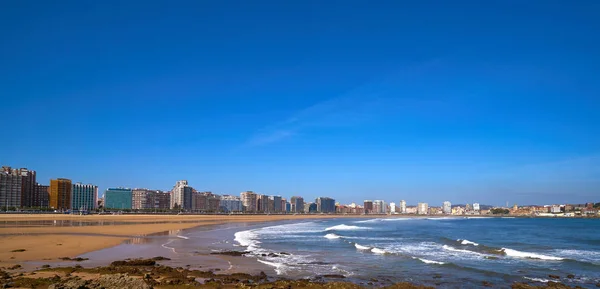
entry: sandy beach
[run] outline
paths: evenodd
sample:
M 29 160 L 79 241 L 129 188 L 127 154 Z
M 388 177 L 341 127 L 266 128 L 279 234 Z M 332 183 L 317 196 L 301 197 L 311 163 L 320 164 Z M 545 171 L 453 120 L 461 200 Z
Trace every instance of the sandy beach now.
M 86 215 L 82 216 L 74 215 L 46 214 L 48 215 L 0 215 L 0 266 L 10 266 L 26 261 L 56 260 L 62 257 L 74 257 L 89 252 L 115 246 L 131 238 L 168 231 L 187 229 L 199 226 L 214 225 L 243 222 L 265 222 L 300 219 L 339 218 L 345 216 L 311 215 Z M 347 217 L 360 217 L 352 215 Z

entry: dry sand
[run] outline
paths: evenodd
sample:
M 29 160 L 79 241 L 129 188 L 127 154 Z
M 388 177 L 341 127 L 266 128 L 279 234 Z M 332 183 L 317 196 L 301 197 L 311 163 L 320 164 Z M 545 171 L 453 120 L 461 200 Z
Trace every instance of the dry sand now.
M 135 236 L 145 235 L 167 231 L 186 229 L 198 226 L 213 225 L 236 222 L 264 222 L 284 220 L 322 218 L 339 218 L 344 216 L 310 215 L 86 215 L 88 216 L 48 214 L 46 215 L 0 215 L 0 266 L 10 266 L 25 261 L 57 260 L 62 257 L 74 257 L 89 252 L 117 245 Z M 56 226 L 52 225 L 40 226 L 40 221 L 55 221 L 71 221 L 77 223 L 77 226 Z M 20 253 L 15 250 L 25 250 Z M 352 215 L 347 217 L 360 217 Z M 130 224 L 119 224 L 125 222 Z

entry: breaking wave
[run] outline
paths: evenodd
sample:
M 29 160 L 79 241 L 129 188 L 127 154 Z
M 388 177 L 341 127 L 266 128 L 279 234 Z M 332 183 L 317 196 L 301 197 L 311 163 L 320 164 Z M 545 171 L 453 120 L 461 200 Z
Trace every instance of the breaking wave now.
M 355 226 L 342 224 L 340 225 L 338 225 L 330 227 L 325 229 L 325 231 L 338 230 L 342 231 L 361 230 L 365 230 L 370 228 L 364 227 Z

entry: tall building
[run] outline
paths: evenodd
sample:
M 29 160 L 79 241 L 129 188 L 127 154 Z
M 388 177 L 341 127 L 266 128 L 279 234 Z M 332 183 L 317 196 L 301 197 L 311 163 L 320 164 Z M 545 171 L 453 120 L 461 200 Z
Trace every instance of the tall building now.
M 50 182 L 49 207 L 53 208 L 57 210 L 67 210 L 71 209 L 72 185 L 71 179 L 57 178 L 59 179 L 52 179 Z
M 136 188 L 132 190 L 132 209 L 136 210 L 149 209 L 154 208 L 154 197 L 155 191 L 143 188 Z
M 286 202 L 285 206 L 286 210 L 286 212 L 289 212 L 287 213 L 291 212 L 291 204 L 290 202 Z
M 369 200 L 364 200 L 364 212 L 365 214 L 369 214 L 373 213 L 374 206 L 373 205 L 373 201 Z
M 71 209 L 74 210 L 83 210 L 87 211 L 92 210 L 96 207 L 98 187 L 94 185 L 88 184 L 77 183 L 72 184 Z
M 331 198 L 327 197 L 318 197 L 315 202 L 317 205 L 317 212 L 322 213 L 335 213 L 336 211 L 335 204 L 335 200 Z
M 473 203 L 473 209 L 475 212 L 479 212 L 480 210 L 480 204 L 478 203 Z
M 240 196 L 242 203 L 246 212 L 256 212 L 257 210 L 256 206 L 257 204 L 257 194 L 251 191 L 241 192 Z
M 128 188 L 108 188 L 104 194 L 104 207 L 107 209 L 132 209 L 132 190 Z
M 49 207 L 49 191 L 50 187 L 47 185 L 36 184 L 33 200 L 34 204 L 33 207 L 40 207 L 45 208 Z
M 444 202 L 443 203 L 443 213 L 446 214 L 452 214 L 451 202 L 447 201 L 446 201 Z
M 407 209 L 406 202 L 405 200 L 401 200 L 400 203 L 400 212 L 401 214 L 405 214 L 407 213 Z
M 417 210 L 417 214 L 422 215 L 424 215 L 428 214 L 428 204 L 426 203 L 418 203 Z
M 287 209 L 286 206 L 288 203 L 286 199 L 284 198 L 282 198 L 281 201 L 281 213 L 282 211 L 284 213 L 289 211 Z
M 21 207 L 38 207 L 34 201 L 35 189 L 36 183 L 37 185 L 36 178 L 36 171 L 32 171 L 25 168 L 20 168 L 22 169 L 18 169 L 18 172 L 21 177 Z
M 152 196 L 153 197 L 151 201 L 153 207 L 151 208 L 164 210 L 165 209 L 170 209 L 170 202 L 171 196 L 170 192 L 165 192 L 158 190 L 156 190 Z
M 390 202 L 389 207 L 390 205 L 390 213 L 392 214 L 396 214 L 397 212 L 397 208 L 395 203 L 394 202 Z
M 21 207 L 22 201 L 22 178 L 18 170 L 12 169 L 9 167 L 2 167 L 2 170 L 0 172 L 0 208 L 4 209 L 8 209 L 10 207 Z
M 277 213 L 279 213 L 283 211 L 282 206 L 282 197 L 280 196 L 272 196 L 273 204 L 273 208 L 272 212 Z
M 372 213 L 377 214 L 383 214 L 387 213 L 386 210 L 386 205 L 384 201 L 382 200 L 374 200 L 372 203 L 373 208 L 372 209 Z
M 291 199 L 290 204 L 291 202 L 291 212 L 297 213 L 301 213 L 305 212 L 307 213 L 309 212 L 305 210 L 305 205 L 304 200 L 302 197 L 298 196 L 292 196 Z
M 229 195 L 223 195 L 220 202 L 221 210 L 228 213 L 233 212 L 242 212 L 243 210 L 243 205 L 240 197 L 233 196 Z
M 259 194 L 258 196 L 257 194 L 257 202 L 256 209 L 257 207 L 257 212 L 261 212 L 261 213 L 265 212 L 269 212 L 269 198 L 267 195 L 263 195 Z
M 171 192 L 171 200 L 170 209 L 176 209 L 191 210 L 192 208 L 193 188 L 188 185 L 188 180 L 181 180 L 177 181 Z

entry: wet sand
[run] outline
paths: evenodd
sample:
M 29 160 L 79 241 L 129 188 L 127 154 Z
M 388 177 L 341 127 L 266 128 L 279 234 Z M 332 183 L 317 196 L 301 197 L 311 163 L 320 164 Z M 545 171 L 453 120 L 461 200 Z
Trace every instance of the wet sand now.
M 189 215 L 85 215 L 37 214 L 35 215 L 0 215 L 0 266 L 10 266 L 27 261 L 56 261 L 62 257 L 75 257 L 90 252 L 118 245 L 130 239 L 155 233 L 193 228 L 193 227 L 234 223 L 251 223 L 290 220 L 333 218 L 341 218 L 346 216 L 334 215 Z M 355 218 L 361 216 L 349 215 L 347 217 Z

